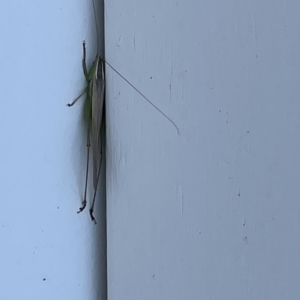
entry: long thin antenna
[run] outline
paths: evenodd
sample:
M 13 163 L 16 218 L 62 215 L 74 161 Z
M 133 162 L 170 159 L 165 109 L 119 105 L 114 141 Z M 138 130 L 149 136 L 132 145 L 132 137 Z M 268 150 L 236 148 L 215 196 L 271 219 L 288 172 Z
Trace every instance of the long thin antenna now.
M 151 101 L 141 92 L 131 83 L 119 72 L 109 63 L 105 60 L 105 63 L 114 71 L 126 82 L 139 94 L 153 107 L 159 112 L 170 122 L 171 122 L 176 129 L 177 130 L 177 134 L 180 135 L 180 132 L 178 127 L 175 123 L 174 121 L 173 121 Z

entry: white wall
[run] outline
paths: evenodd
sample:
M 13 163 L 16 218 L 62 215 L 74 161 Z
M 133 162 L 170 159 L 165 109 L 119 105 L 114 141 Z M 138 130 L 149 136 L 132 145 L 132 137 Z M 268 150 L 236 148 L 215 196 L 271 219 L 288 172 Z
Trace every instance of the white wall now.
M 0 169 L 1 190 L 0 229 L 0 298 L 6 300 L 29 299 L 62 299 L 105 299 L 105 246 L 101 243 L 105 235 L 105 219 L 100 210 L 104 202 L 98 201 L 96 215 L 98 222 L 97 227 L 91 222 L 87 211 L 77 216 L 83 192 L 86 148 L 85 135 L 81 120 L 81 104 L 69 109 L 66 105 L 80 93 L 84 85 L 84 79 L 81 68 L 82 48 L 82 40 L 86 39 L 89 63 L 93 59 L 96 51 L 94 18 L 90 1 L 73 0 L 61 1 L 0 1 L 0 37 L 1 43 L 0 56 L 1 106 L 0 129 L 1 142 Z
M 227 1 L 221 0 L 199 1 L 106 1 L 106 59 L 123 75 L 167 114 L 180 127 L 180 137 L 173 126 L 116 74 L 108 67 L 108 139 L 107 172 L 108 230 L 108 291 L 110 300 L 161 299 L 222 299 L 235 300 L 245 299 L 300 300 L 300 207 L 299 110 L 300 86 L 299 82 L 300 52 L 299 27 L 300 2 L 276 0 L 268 1 Z

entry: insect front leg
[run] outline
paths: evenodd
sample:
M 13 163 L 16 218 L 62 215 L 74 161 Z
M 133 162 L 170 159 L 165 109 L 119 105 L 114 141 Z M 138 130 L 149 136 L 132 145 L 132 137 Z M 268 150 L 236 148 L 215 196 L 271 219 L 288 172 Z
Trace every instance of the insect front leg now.
M 87 91 L 87 87 L 86 87 L 81 94 L 77 97 L 70 103 L 67 104 L 68 107 L 70 107 L 74 105 L 86 92 Z
M 86 65 L 86 51 L 85 42 L 84 40 L 82 45 L 83 47 L 83 53 L 82 64 L 83 72 L 88 83 L 90 82 Z M 86 93 L 89 86 L 89 83 L 86 87 L 79 96 L 76 97 L 72 102 L 67 104 L 68 107 L 70 107 L 72 106 Z

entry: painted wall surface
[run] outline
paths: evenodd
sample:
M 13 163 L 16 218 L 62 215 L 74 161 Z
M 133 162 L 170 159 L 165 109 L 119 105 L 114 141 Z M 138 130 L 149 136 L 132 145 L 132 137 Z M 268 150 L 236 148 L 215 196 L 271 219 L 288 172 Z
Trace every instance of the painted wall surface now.
M 239 300 L 243 299 L 300 300 L 300 155 L 300 75 L 300 2 L 296 0 L 236 1 L 232 0 L 142 1 L 107 1 L 105 10 L 106 24 L 106 59 L 112 65 L 178 125 L 180 136 L 171 124 L 116 73 L 107 67 L 108 85 L 107 95 L 108 135 L 107 173 L 108 229 L 108 292 L 110 300 L 185 299 Z
M 69 108 L 65 105 L 74 99 L 82 90 L 85 82 L 81 68 L 82 50 L 82 40 L 86 39 L 89 64 L 93 60 L 96 52 L 95 26 L 91 2 L 78 0 L 54 1 L 0 1 L 0 38 L 1 42 L 0 55 L 1 114 L 0 123 L 1 149 L 0 162 L 1 200 L 0 219 L 0 298 L 4 300 L 31 299 L 55 300 L 78 299 L 105 299 L 105 245 L 102 241 L 105 237 L 105 218 L 100 211 L 104 202 L 98 201 L 98 206 L 95 214 L 98 222 L 96 227 L 89 219 L 88 210 L 78 215 L 76 212 L 80 206 L 83 190 L 86 155 L 86 139 L 81 114 L 82 104 Z

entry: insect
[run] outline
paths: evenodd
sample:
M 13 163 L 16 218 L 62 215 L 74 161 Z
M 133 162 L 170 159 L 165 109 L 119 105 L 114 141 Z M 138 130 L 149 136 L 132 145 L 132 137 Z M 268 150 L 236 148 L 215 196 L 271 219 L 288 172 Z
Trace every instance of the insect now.
M 94 192 L 90 210 L 90 216 L 96 225 L 96 220 L 93 214 L 98 185 L 102 163 L 105 155 L 105 151 L 104 147 L 105 143 L 105 81 L 105 64 L 109 66 L 114 71 L 150 104 L 166 118 L 176 129 L 178 136 L 180 133 L 176 124 L 132 84 L 109 63 L 98 55 L 99 50 L 89 70 L 87 69 L 86 60 L 86 45 L 84 40 L 82 46 L 83 50 L 82 65 L 83 71 L 86 81 L 86 86 L 82 92 L 70 103 L 66 104 L 69 107 L 73 106 L 85 93 L 84 116 L 87 128 L 87 153 L 86 170 L 84 194 L 81 207 L 79 209 L 78 213 L 82 212 L 85 208 L 87 204 L 87 193 L 90 153 L 90 148 L 92 148 L 93 174 L 93 184 Z M 95 5 L 93 0 L 93 7 L 96 26 L 97 40 L 98 49 L 99 49 L 98 32 Z
M 83 201 L 78 213 L 82 212 L 85 208 L 87 204 L 87 191 L 90 154 L 90 147 L 92 147 L 93 163 L 93 181 L 94 193 L 92 203 L 90 210 L 90 218 L 96 223 L 93 213 L 101 167 L 104 154 L 103 143 L 100 138 L 101 131 L 105 133 L 105 117 L 104 115 L 105 111 L 104 107 L 105 89 L 105 79 L 104 62 L 102 58 L 97 54 L 89 70 L 87 70 L 86 61 L 86 45 L 83 41 L 83 52 L 82 65 L 83 71 L 87 84 L 82 93 L 72 102 L 67 104 L 67 106 L 72 107 L 85 93 L 84 116 L 87 128 L 87 155 L 86 170 L 85 187 Z

